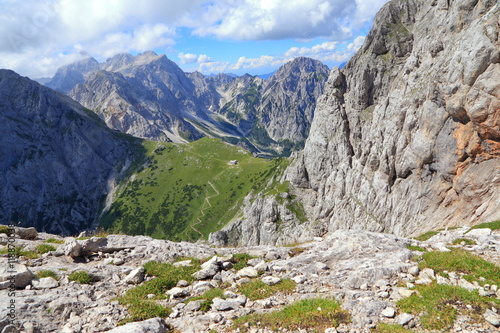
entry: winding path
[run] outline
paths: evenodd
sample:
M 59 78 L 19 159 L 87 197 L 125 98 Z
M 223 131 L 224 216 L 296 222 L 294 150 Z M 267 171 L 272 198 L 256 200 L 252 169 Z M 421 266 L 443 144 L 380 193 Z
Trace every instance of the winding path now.
M 202 208 L 201 211 L 201 216 L 203 216 L 205 215 L 204 210 L 211 208 L 212 206 L 209 200 L 211 198 L 219 195 L 220 193 L 210 181 L 208 181 L 208 183 L 213 189 L 216 193 L 215 195 L 207 196 L 205 199 L 208 204 L 208 207 Z M 201 223 L 202 222 L 200 217 L 197 217 L 198 221 L 198 223 L 196 223 L 190 226 L 193 230 L 199 234 L 200 234 L 200 237 L 203 238 L 203 234 L 198 230 L 194 227 L 197 225 Z

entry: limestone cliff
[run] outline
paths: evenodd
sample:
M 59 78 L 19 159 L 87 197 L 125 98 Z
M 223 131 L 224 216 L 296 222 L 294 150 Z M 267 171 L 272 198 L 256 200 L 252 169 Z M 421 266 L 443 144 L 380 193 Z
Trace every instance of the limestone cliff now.
M 302 199 L 309 218 L 325 225 L 325 229 L 352 228 L 391 232 L 402 235 L 418 234 L 433 227 L 474 224 L 500 218 L 500 101 L 499 6 L 496 1 L 463 0 L 459 1 L 411 1 L 390 1 L 376 16 L 373 27 L 363 46 L 341 71 L 336 69 L 331 72 L 325 94 L 321 97 L 305 148 L 288 171 L 287 176 Z
M 260 201 L 249 200 L 243 217 L 210 238 L 214 243 L 247 244 L 281 243 L 302 239 L 342 228 L 389 232 L 405 236 L 419 234 L 432 228 L 460 225 L 469 225 L 500 219 L 500 100 L 499 5 L 494 1 L 463 0 L 453 1 L 394 0 L 386 4 L 377 15 L 363 46 L 342 70 L 336 68 L 331 71 L 324 93 L 319 99 L 305 148 L 293 160 L 282 179 L 291 182 L 285 196 L 294 198 L 292 202 L 303 206 L 307 222 L 289 216 L 283 225 L 278 211 L 286 208 L 276 195 Z

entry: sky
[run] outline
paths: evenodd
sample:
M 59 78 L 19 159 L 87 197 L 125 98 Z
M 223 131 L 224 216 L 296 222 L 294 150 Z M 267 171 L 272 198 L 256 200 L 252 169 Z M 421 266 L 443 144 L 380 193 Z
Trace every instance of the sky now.
M 330 67 L 336 66 L 348 60 L 362 44 L 371 26 L 374 15 L 388 0 L 150 0 L 0 0 L 0 68 L 12 69 L 20 74 L 31 78 L 52 77 L 59 67 L 90 55 L 101 62 L 119 53 L 137 54 L 150 50 L 160 54 L 165 54 L 185 71 L 190 72 L 197 70 L 205 74 L 225 72 L 240 75 L 248 73 L 253 75 L 271 73 L 280 66 L 298 56 L 305 56 L 320 60 Z

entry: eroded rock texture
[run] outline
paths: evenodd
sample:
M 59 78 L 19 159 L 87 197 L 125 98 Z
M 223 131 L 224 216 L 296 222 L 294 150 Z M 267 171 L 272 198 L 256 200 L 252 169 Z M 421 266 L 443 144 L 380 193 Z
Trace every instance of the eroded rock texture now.
M 332 69 L 324 94 L 319 100 L 309 137 L 303 151 L 288 170 L 286 178 L 291 181 L 304 204 L 310 220 L 319 222 L 328 230 L 347 228 L 394 232 L 400 235 L 418 234 L 433 227 L 480 223 L 500 218 L 500 61 L 498 31 L 500 10 L 497 1 L 464 0 L 460 1 L 411 1 L 390 1 L 377 15 L 364 45 L 342 70 Z

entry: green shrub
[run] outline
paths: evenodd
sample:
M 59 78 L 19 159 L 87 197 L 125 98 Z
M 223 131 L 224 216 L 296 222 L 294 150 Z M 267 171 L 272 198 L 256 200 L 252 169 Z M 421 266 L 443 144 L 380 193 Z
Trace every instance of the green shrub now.
M 57 249 L 53 246 L 48 244 L 41 244 L 37 246 L 36 249 L 38 253 L 43 254 L 47 253 L 51 251 L 55 251 Z
M 271 286 L 266 284 L 260 280 L 254 280 L 248 283 L 243 284 L 238 287 L 238 291 L 244 295 L 249 299 L 253 301 L 254 300 L 263 299 L 275 294 L 279 292 L 288 294 L 292 292 L 296 288 L 296 284 L 293 280 L 287 279 L 282 279 L 278 284 Z
M 256 327 L 263 328 L 269 328 L 274 330 L 283 329 L 296 331 L 300 329 L 305 329 L 309 332 L 324 332 L 325 328 L 336 327 L 341 323 L 349 323 L 350 319 L 348 312 L 341 309 L 340 305 L 336 300 L 318 299 L 312 299 L 310 300 L 303 300 L 287 306 L 281 311 L 262 314 L 253 314 L 235 319 L 233 327 L 235 329 L 239 328 L 241 332 L 248 332 L 250 328 Z
M 0 225 L 0 235 L 1 233 L 8 234 L 10 233 L 10 229 L 9 227 L 4 225 Z
M 81 284 L 90 284 L 93 280 L 93 276 L 89 273 L 85 271 L 74 271 L 76 272 L 72 272 L 68 277 L 69 281 L 75 281 Z
M 413 332 L 409 330 L 408 330 L 397 324 L 393 324 L 379 323 L 376 328 L 373 332 L 376 333 L 402 333 Z
M 39 279 L 47 277 L 51 277 L 57 280 L 58 280 L 57 274 L 54 272 L 50 270 L 43 270 L 38 272 L 37 272 L 36 276 L 38 280 Z

